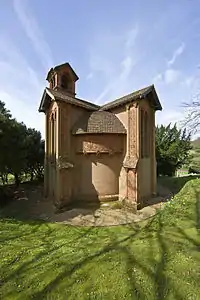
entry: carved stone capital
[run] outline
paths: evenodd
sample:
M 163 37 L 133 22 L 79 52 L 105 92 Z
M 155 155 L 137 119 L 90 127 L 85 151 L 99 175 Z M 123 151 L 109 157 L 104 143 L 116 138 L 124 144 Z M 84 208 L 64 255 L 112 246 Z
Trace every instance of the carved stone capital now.
M 130 110 L 130 108 L 133 108 L 131 107 L 136 108 L 138 107 L 138 102 L 136 101 L 129 103 L 126 105 L 126 110 Z
M 57 161 L 57 165 L 59 169 L 70 169 L 74 167 L 74 165 L 70 162 L 69 161 L 67 157 L 62 157 L 60 156 Z
M 128 169 L 132 169 L 136 171 L 138 162 L 138 157 L 136 156 L 126 156 L 124 160 L 123 165 L 124 168 L 130 170 Z
M 129 110 L 131 106 L 131 104 L 129 103 L 127 104 L 126 105 L 126 110 Z
M 132 105 L 135 109 L 136 108 L 138 107 L 138 102 L 133 102 Z
M 84 149 L 83 150 L 83 154 L 86 155 L 89 153 Z
M 100 149 L 96 150 L 96 156 L 99 156 L 100 154 L 100 150 L 98 150 Z
M 114 152 L 111 148 L 108 153 L 109 153 L 110 156 L 114 154 Z

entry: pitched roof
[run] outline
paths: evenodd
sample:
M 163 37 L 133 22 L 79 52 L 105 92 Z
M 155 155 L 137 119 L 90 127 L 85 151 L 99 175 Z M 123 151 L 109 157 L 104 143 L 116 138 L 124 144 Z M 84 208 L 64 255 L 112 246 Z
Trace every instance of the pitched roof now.
M 39 109 L 39 112 L 44 112 L 45 110 L 45 103 L 46 95 L 48 95 L 54 100 L 61 100 L 74 105 L 78 106 L 83 107 L 91 111 L 95 111 L 99 110 L 100 111 L 104 111 L 109 110 L 122 105 L 127 104 L 133 101 L 145 98 L 148 94 L 152 93 L 153 97 L 152 98 L 152 103 L 155 109 L 158 110 L 162 110 L 162 106 L 161 105 L 155 89 L 154 85 L 149 86 L 124 96 L 106 104 L 101 106 L 95 104 L 75 97 L 70 96 L 63 90 L 55 90 L 48 88 L 46 88 L 43 94 Z
M 101 106 L 100 110 L 108 110 L 116 107 L 122 105 L 127 104 L 132 101 L 135 100 L 145 98 L 148 94 L 152 92 L 154 96 L 154 106 L 157 110 L 161 110 L 162 108 L 155 90 L 154 85 L 152 85 L 136 91 L 135 91 L 132 93 L 126 95 L 113 101 Z
M 39 112 L 44 112 L 45 108 L 45 101 L 46 95 L 48 95 L 54 100 L 61 100 L 78 106 L 83 107 L 89 110 L 97 110 L 101 107 L 97 105 L 81 99 L 74 97 L 71 96 L 62 90 L 54 90 L 46 87 L 43 94 L 39 109 Z
M 112 113 L 105 111 L 94 111 L 96 112 L 88 113 L 84 114 L 75 124 L 72 130 L 73 135 L 74 134 L 95 133 L 107 133 L 126 134 L 126 130 L 124 126 L 118 118 Z
M 69 62 L 58 65 L 53 68 L 50 69 L 47 75 L 47 78 L 46 79 L 48 80 L 52 72 L 61 69 L 59 68 L 68 67 L 70 69 L 74 76 L 76 80 L 76 82 L 79 78 L 69 63 L 67 63 Z

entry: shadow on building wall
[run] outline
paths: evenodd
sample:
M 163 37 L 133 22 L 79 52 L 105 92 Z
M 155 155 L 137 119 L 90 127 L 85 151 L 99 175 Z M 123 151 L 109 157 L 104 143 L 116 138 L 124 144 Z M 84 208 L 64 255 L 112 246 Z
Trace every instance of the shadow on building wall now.
M 98 193 L 93 183 L 92 178 L 92 163 L 90 159 L 90 155 L 77 154 L 75 158 L 75 162 L 73 172 L 73 178 L 72 197 L 71 206 L 76 207 L 80 207 L 86 208 L 84 207 L 92 208 L 96 209 L 100 207 L 100 202 L 98 197 Z

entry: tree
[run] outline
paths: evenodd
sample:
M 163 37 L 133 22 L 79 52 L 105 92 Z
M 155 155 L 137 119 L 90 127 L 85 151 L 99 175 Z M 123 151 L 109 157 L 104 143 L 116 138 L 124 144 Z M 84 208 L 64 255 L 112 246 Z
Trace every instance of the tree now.
M 44 161 L 44 142 L 41 137 L 41 133 L 38 131 L 34 129 L 30 128 L 28 128 L 26 134 L 26 173 L 30 174 L 31 180 L 32 181 L 36 176 L 38 179 L 43 177 Z
M 190 171 L 195 173 L 194 171 L 198 171 L 199 173 L 200 169 L 200 138 L 197 138 L 197 139 L 191 142 L 192 146 L 192 151 L 191 149 L 192 156 L 192 160 L 190 166 Z
M 21 176 L 24 172 L 26 169 L 26 140 L 27 130 L 26 126 L 22 123 L 17 122 L 15 119 L 12 119 L 10 123 L 9 139 L 9 143 L 7 145 L 7 151 L 9 155 L 8 158 L 8 163 L 7 161 L 9 173 L 13 174 L 15 179 L 15 182 L 17 186 L 20 184 L 21 180 Z
M 7 108 L 6 110 L 5 103 L 0 100 L 0 116 L 2 117 L 3 116 L 9 119 L 13 116 L 11 115 L 9 110 Z
M 44 141 L 42 140 L 40 132 L 36 130 L 31 128 L 27 128 L 25 124 L 17 122 L 17 120 L 13 118 L 10 113 L 6 108 L 4 103 L 0 101 L 0 176 L 3 183 L 7 183 L 7 178 L 9 173 L 14 175 L 16 185 L 18 186 L 20 184 L 22 175 L 27 174 L 31 175 L 31 179 L 36 178 L 34 177 L 40 178 L 43 176 L 44 160 Z
M 8 155 L 7 146 L 9 143 L 9 129 L 11 118 L 12 117 L 9 110 L 6 109 L 5 104 L 4 102 L 0 101 L 0 177 L 3 183 L 7 183 L 8 168 L 7 167 Z
M 197 132 L 200 128 L 200 95 L 197 95 L 191 102 L 187 103 L 183 103 L 183 107 L 185 108 L 186 112 L 184 120 L 182 122 L 183 127 L 186 127 L 191 134 L 196 134 Z
M 186 129 L 182 130 L 177 129 L 176 123 L 172 128 L 170 123 L 168 126 L 161 125 L 156 127 L 156 149 L 157 167 L 157 171 L 158 175 L 164 175 L 173 176 L 176 170 L 180 168 L 184 165 L 189 163 L 191 157 L 190 155 L 190 151 L 192 148 L 190 141 L 191 135 L 186 133 Z

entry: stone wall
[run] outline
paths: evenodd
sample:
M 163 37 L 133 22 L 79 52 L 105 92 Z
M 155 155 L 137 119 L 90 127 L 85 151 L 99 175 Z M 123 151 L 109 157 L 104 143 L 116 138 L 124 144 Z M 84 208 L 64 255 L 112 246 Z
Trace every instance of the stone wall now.
M 119 189 L 119 179 L 124 157 L 123 149 L 123 145 L 127 136 L 123 135 L 110 134 L 98 135 L 89 135 L 78 135 L 73 137 L 74 150 L 73 188 L 73 198 L 78 200 L 83 198 L 83 201 L 98 201 L 118 199 Z
M 121 169 L 119 181 L 119 198 L 125 200 L 135 209 L 136 209 L 138 199 L 138 189 L 137 172 L 138 150 L 139 152 L 138 145 L 138 112 L 137 103 L 133 102 L 132 103 L 119 107 L 112 109 L 112 111 L 119 119 L 124 125 L 127 131 L 126 145 L 124 148 L 124 160 L 123 165 Z
M 53 102 L 46 115 L 46 134 L 45 181 L 45 193 L 54 198 L 56 205 L 61 206 L 67 205 L 74 199 L 86 201 L 87 200 L 95 200 L 100 201 L 106 199 L 113 199 L 119 196 L 120 199 L 126 199 L 134 205 L 142 202 L 144 198 L 149 197 L 156 191 L 155 139 L 155 113 L 150 104 L 150 99 L 141 100 L 137 103 L 134 102 L 129 105 L 116 108 L 112 110 L 123 124 L 127 131 L 127 135 L 107 134 L 83 134 L 72 136 L 71 131 L 72 127 L 86 110 L 61 102 Z M 140 136 L 140 109 L 145 109 L 149 115 L 150 152 L 149 157 L 142 158 L 140 154 L 141 141 Z M 54 135 L 55 139 L 54 144 L 55 150 L 52 154 L 52 126 L 51 122 L 52 114 L 56 116 L 54 122 L 55 126 L 54 131 Z M 52 161 L 52 157 L 55 157 L 55 161 Z
M 139 102 L 139 110 L 143 109 L 143 110 L 147 112 L 149 120 L 149 127 L 148 125 L 149 133 L 148 131 L 149 137 L 149 141 L 150 145 L 149 149 L 149 153 L 148 157 L 144 157 L 142 158 L 140 154 L 140 156 L 138 164 L 138 177 L 139 183 L 140 201 L 141 205 L 156 192 L 156 186 L 157 182 L 156 177 L 156 168 L 155 147 L 155 112 L 151 106 L 150 103 L 151 103 L 151 99 L 144 99 Z M 139 119 L 141 117 L 140 113 L 139 115 Z M 140 140 L 140 146 L 141 144 L 141 138 Z
M 123 106 L 112 109 L 112 111 L 119 119 L 124 125 L 127 130 L 127 140 L 125 157 L 124 166 L 121 170 L 119 186 L 119 194 L 121 199 L 127 198 L 130 203 L 135 204 L 133 203 L 142 204 L 145 200 L 145 199 L 149 198 L 156 193 L 156 169 L 155 146 L 155 112 L 151 105 L 151 99 L 145 98 L 147 99 L 140 99 L 137 103 L 133 102 L 125 106 Z M 140 110 L 142 109 L 147 111 L 149 119 L 149 142 L 150 140 L 149 157 L 141 157 L 141 138 L 140 117 L 141 119 Z
M 119 136 L 119 137 L 115 134 L 102 134 L 104 135 L 99 134 L 95 135 L 91 134 L 87 135 L 83 134 L 85 135 L 76 135 L 74 140 L 75 144 L 75 152 L 78 153 L 107 153 L 111 154 L 115 153 L 119 153 L 123 152 L 123 136 Z

